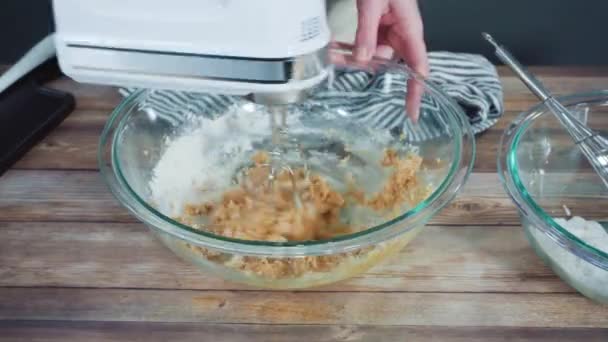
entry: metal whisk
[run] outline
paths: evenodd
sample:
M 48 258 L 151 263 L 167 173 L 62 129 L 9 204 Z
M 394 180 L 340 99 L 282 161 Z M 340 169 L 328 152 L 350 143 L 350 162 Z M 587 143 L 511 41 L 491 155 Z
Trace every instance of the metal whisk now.
M 482 33 L 483 38 L 494 46 L 496 55 L 505 65 L 509 66 L 530 90 L 533 93 L 548 107 L 566 129 L 573 139 L 575 143 L 581 150 L 602 180 L 605 186 L 608 188 L 608 140 L 579 121 L 576 117 L 571 114 L 569 110 L 556 100 L 540 81 L 531 74 L 517 61 L 513 55 L 495 41 L 491 35 L 487 33 Z

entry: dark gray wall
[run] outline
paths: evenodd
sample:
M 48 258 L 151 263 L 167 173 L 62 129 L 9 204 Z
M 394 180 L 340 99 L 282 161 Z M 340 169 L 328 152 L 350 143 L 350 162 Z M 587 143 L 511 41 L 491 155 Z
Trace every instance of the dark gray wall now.
M 484 53 L 491 58 L 491 52 L 480 38 L 480 31 L 488 31 L 505 44 L 526 64 L 608 64 L 608 46 L 605 42 L 604 34 L 608 33 L 608 24 L 604 17 L 608 12 L 608 0 L 420 0 L 425 23 L 426 39 L 430 50 L 445 50 Z M 0 64 L 12 63 L 24 52 L 52 29 L 50 0 L 0 0 Z M 93 0 L 82 0 L 94 6 Z
M 484 53 L 490 57 L 491 51 L 480 37 L 480 32 L 487 31 L 504 44 L 527 64 L 608 64 L 608 44 L 606 44 L 608 4 L 608 0 L 419 0 L 422 8 L 428 45 L 431 50 L 441 49 L 454 51 Z
M 52 29 L 52 20 L 50 0 L 0 0 L 0 64 L 6 64 L 14 62 L 38 41 L 47 35 Z

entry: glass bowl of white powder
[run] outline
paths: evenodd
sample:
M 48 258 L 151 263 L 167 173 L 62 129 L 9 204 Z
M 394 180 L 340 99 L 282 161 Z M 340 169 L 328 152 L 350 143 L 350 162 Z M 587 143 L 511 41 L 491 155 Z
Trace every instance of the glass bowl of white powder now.
M 423 227 L 426 222 L 452 199 L 467 179 L 475 154 L 473 133 L 463 112 L 438 89 L 415 76 L 404 65 L 377 59 L 367 64 L 356 63 L 349 49 L 331 51 L 335 64 L 330 76 L 303 102 L 285 107 L 267 108 L 238 97 L 171 91 L 134 91 L 113 113 L 102 135 L 98 157 L 102 174 L 115 197 L 154 232 L 163 243 L 175 253 L 204 271 L 233 281 L 266 288 L 292 289 L 323 285 L 355 276 L 402 249 Z M 418 83 L 423 92 L 418 123 L 413 123 L 405 114 L 407 83 Z
M 520 115 L 506 131 L 502 139 L 498 164 L 501 177 L 506 190 L 517 205 L 527 237 L 536 252 L 563 280 L 587 297 L 599 302 L 608 303 L 608 232 L 606 223 L 608 219 L 608 191 L 589 163 L 551 112 L 542 104 Z M 608 90 L 564 97 L 560 99 L 582 122 L 604 135 L 608 135 Z

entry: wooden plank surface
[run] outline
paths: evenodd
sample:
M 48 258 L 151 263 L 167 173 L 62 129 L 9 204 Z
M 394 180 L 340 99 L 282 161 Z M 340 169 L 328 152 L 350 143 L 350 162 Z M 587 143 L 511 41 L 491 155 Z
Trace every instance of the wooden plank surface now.
M 27 320 L 137 321 L 158 322 L 194 322 L 256 324 L 314 324 L 470 326 L 545 327 L 608 327 L 606 308 L 574 293 L 561 294 L 519 293 L 444 293 L 389 292 L 385 293 L 363 292 L 291 292 L 168 290 L 61 288 L 0 288 L 0 319 Z
M 246 335 L 246 341 L 255 342 L 291 341 L 298 342 L 370 341 L 467 342 L 497 342 L 514 341 L 567 342 L 579 340 L 587 342 L 605 342 L 608 338 L 608 330 L 602 329 L 580 328 L 483 327 L 452 327 L 406 326 L 393 325 L 389 326 L 355 325 L 303 325 L 233 324 L 167 323 L 133 322 L 31 321 L 0 321 L 0 332 L 2 341 L 83 341 L 124 341 L 139 342 L 162 341 L 200 341 L 206 337 L 213 337 L 213 341 L 242 341 Z
M 51 85 L 76 94 L 78 110 L 0 179 L 0 341 L 36 340 L 41 341 L 179 340 L 260 341 L 383 341 L 407 340 L 418 341 L 538 341 L 608 341 L 608 307 L 591 303 L 563 282 L 537 258 L 524 237 L 516 209 L 504 191 L 496 174 L 496 154 L 501 133 L 518 114 L 537 102 L 509 71 L 500 67 L 507 111 L 497 125 L 477 138 L 478 152 L 473 174 L 459 196 L 433 219 L 429 226 L 395 258 L 349 281 L 300 292 L 260 291 L 204 274 L 168 251 L 110 195 L 97 170 L 96 152 L 99 135 L 109 115 L 121 99 L 114 88 L 76 84 L 64 78 Z M 608 88 L 608 67 L 588 68 L 557 68 L 533 67 L 547 85 L 558 94 Z M 589 199 L 567 204 L 573 212 L 590 217 L 605 218 L 605 211 L 595 205 L 596 189 L 589 189 Z M 555 213 L 562 212 L 561 204 L 555 203 Z
M 38 286 L 69 287 L 173 289 L 218 290 L 237 290 L 250 288 L 224 281 L 212 275 L 205 275 L 194 267 L 183 262 L 166 249 L 140 224 L 65 223 L 48 222 L 44 223 L 0 223 L 0 234 L 4 237 L 0 242 L 0 287 L 34 287 Z M 540 261 L 529 247 L 519 226 L 495 228 L 476 226 L 429 226 L 395 258 L 347 282 L 310 290 L 317 291 L 432 292 L 509 292 L 569 293 L 574 291 L 562 282 Z

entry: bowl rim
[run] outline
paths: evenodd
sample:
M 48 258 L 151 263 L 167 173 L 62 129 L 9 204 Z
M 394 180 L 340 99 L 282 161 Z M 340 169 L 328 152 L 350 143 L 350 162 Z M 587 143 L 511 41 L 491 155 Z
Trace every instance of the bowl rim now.
M 199 230 L 180 223 L 161 213 L 140 197 L 131 187 L 117 165 L 117 140 L 126 124 L 126 119 L 140 100 L 148 94 L 150 90 L 138 90 L 122 101 L 112 113 L 101 136 L 98 152 L 98 160 L 101 173 L 114 196 L 137 217 L 151 228 L 164 232 L 205 248 L 241 254 L 273 256 L 297 256 L 324 255 L 349 252 L 393 238 L 426 223 L 432 215 L 449 203 L 469 177 L 475 158 L 475 142 L 471 127 L 464 113 L 450 98 L 446 96 L 435 86 L 429 83 L 406 66 L 376 57 L 373 62 L 385 67 L 398 68 L 411 75 L 443 103 L 450 115 L 450 126 L 454 131 L 454 143 L 456 155 L 451 164 L 447 175 L 433 193 L 415 207 L 391 220 L 358 232 L 324 240 L 297 242 L 277 242 L 255 241 L 230 238 Z M 334 49 L 330 52 L 344 54 L 343 46 L 341 50 Z
M 527 219 L 531 219 L 535 226 L 561 246 L 591 263 L 603 269 L 608 269 L 608 253 L 588 244 L 571 233 L 564 227 L 559 224 L 537 203 L 526 189 L 518 171 L 517 152 L 521 139 L 536 119 L 544 115 L 551 115 L 544 103 L 540 103 L 523 112 L 509 125 L 502 135 L 498 152 L 497 165 L 501 183 L 520 211 Z M 597 90 L 595 91 L 576 93 L 555 98 L 567 107 L 582 103 L 599 102 L 608 103 L 608 90 Z

